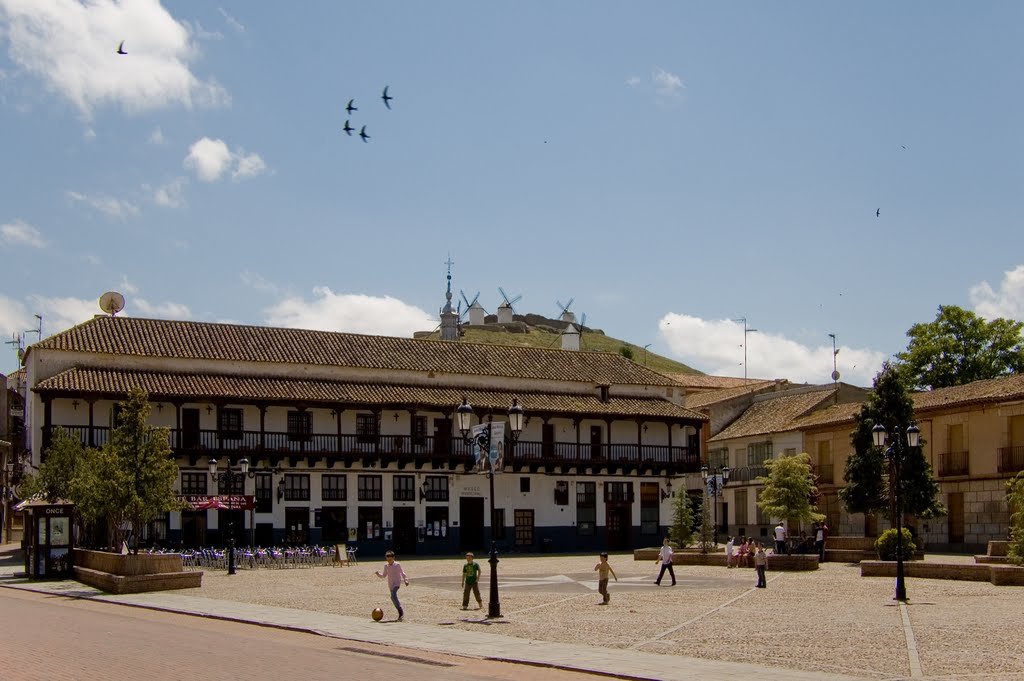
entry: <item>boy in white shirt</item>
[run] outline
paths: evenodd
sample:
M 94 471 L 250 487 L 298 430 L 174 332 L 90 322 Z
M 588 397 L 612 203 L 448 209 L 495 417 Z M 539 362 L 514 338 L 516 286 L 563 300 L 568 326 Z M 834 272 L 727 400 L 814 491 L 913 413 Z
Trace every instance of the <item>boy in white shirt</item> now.
M 657 560 L 661 562 L 661 568 L 655 584 L 660 586 L 661 579 L 667 569 L 672 579 L 671 587 L 676 585 L 676 580 L 673 569 L 673 550 L 669 542 L 667 536 L 663 541 L 663 545 L 661 549 Z
M 730 536 L 727 543 L 725 548 L 726 562 L 727 568 L 733 567 L 734 548 L 735 546 L 734 537 Z

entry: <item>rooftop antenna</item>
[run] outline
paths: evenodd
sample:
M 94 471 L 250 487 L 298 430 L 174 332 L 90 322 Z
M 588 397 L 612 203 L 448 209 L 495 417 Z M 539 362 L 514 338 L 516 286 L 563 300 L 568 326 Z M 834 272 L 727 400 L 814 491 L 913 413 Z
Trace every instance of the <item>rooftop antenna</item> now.
M 24 338 L 22 334 L 14 333 L 11 340 L 4 342 L 15 347 L 18 359 L 19 366 L 21 365 L 24 354 Z
M 833 349 L 833 360 L 834 368 L 831 375 L 836 389 L 834 395 L 835 403 L 838 404 L 838 388 L 837 384 L 840 378 L 840 374 L 837 369 L 837 356 L 840 350 L 836 346 L 836 334 L 830 333 L 827 335 L 832 339 Z
M 747 323 L 747 319 L 746 316 L 732 320 L 734 321 L 743 323 L 744 331 L 744 341 L 743 345 L 744 353 L 744 359 L 743 363 L 744 369 L 744 385 L 746 385 L 748 381 L 747 368 L 747 335 L 752 332 L 757 332 L 758 330 L 754 328 L 748 328 Z
M 123 295 L 114 291 L 108 291 L 101 295 L 99 299 L 99 306 L 101 310 L 113 317 L 124 308 L 125 302 Z
M 41 339 L 42 335 L 42 317 L 38 314 L 34 314 L 35 317 L 38 323 L 36 329 L 30 329 L 25 331 L 24 334 L 34 333 L 37 334 L 37 341 Z

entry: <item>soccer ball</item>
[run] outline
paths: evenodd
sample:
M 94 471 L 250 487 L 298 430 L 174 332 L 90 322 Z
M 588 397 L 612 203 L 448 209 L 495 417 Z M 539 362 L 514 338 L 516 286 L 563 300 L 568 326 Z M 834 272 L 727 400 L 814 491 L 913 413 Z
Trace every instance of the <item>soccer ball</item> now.
M 383 610 L 380 608 L 374 608 L 371 614 L 373 621 L 379 621 L 383 618 L 384 614 Z

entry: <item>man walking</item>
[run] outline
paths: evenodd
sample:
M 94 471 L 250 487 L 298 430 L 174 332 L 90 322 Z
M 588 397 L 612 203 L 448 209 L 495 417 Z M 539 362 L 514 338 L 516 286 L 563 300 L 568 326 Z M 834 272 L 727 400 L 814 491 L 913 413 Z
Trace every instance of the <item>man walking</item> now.
M 673 569 L 673 557 L 674 553 L 667 537 L 663 541 L 663 545 L 661 549 L 657 560 L 662 564 L 657 578 L 655 584 L 660 586 L 661 579 L 667 569 L 672 579 L 671 587 L 676 585 L 676 580 Z
M 774 529 L 776 548 L 776 555 L 786 555 L 786 543 L 787 533 L 782 521 L 780 520 L 776 527 Z

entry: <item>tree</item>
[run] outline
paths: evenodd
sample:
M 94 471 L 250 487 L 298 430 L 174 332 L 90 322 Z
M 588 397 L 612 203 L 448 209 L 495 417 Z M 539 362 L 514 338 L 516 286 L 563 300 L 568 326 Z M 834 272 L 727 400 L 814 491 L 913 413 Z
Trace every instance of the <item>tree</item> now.
M 817 489 L 810 465 L 810 456 L 806 453 L 795 454 L 765 461 L 769 475 L 756 478 L 764 486 L 758 497 L 758 505 L 764 513 L 773 518 L 804 521 L 821 521 L 825 516 L 817 511 L 812 499 L 817 496 Z
M 96 519 L 107 519 L 119 532 L 124 524 L 131 524 L 131 551 L 137 555 L 140 536 L 145 525 L 161 514 L 182 508 L 174 490 L 179 470 L 171 455 L 167 428 L 148 426 L 150 409 L 146 392 L 137 388 L 131 390 L 128 400 L 122 403 L 117 425 L 110 439 L 94 456 L 87 459 L 88 465 L 82 467 L 74 486 L 74 498 L 84 516 Z
M 851 435 L 852 452 L 847 461 L 844 474 L 846 486 L 838 493 L 849 513 L 880 513 L 892 518 L 890 503 L 893 499 L 882 477 L 892 466 L 873 445 L 872 430 L 876 424 L 884 425 L 890 441 L 901 455 L 900 482 L 901 505 L 904 513 L 925 518 L 944 514 L 945 510 L 938 498 L 939 489 L 921 447 L 910 449 L 906 442 L 906 430 L 914 421 L 913 403 L 895 365 L 885 361 L 881 370 L 875 377 L 873 389 L 855 417 L 855 428 Z
M 1011 561 L 1018 564 L 1024 563 L 1024 470 L 1007 482 L 1007 495 L 1009 506 L 1011 510 L 1010 537 L 1010 544 L 1008 548 L 1008 555 Z
M 87 455 L 86 449 L 78 438 L 73 437 L 61 427 L 53 431 L 52 443 L 46 450 L 43 462 L 36 473 L 29 476 L 24 483 L 24 496 L 27 498 L 39 495 L 51 503 L 60 500 L 73 501 L 75 480 Z
M 931 389 L 954 386 L 1024 371 L 1024 340 L 1021 335 L 1024 323 L 1000 318 L 987 322 L 972 312 L 956 306 L 940 306 L 934 322 L 914 324 L 906 333 L 910 340 L 906 351 L 897 354 L 901 376 L 911 389 Z
M 670 529 L 670 540 L 680 548 L 685 548 L 693 541 L 693 513 L 689 495 L 684 491 L 678 491 L 673 502 L 673 520 Z

